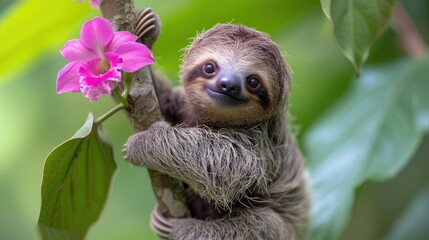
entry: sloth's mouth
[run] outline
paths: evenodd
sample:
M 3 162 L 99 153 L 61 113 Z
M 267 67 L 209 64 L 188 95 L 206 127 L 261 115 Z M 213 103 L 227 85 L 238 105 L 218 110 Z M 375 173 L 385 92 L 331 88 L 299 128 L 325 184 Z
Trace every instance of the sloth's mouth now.
M 233 106 L 243 104 L 247 102 L 249 100 L 246 98 L 237 98 L 229 95 L 225 93 L 221 93 L 211 89 L 209 87 L 205 87 L 205 89 L 209 97 L 214 101 L 219 104 L 229 106 Z

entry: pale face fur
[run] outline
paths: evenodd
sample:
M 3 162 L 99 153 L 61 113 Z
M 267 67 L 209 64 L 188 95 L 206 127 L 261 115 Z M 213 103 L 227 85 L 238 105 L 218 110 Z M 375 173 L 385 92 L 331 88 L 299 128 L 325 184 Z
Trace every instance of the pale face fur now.
M 200 118 L 199 121 L 205 124 L 223 125 L 250 124 L 262 121 L 270 117 L 283 107 L 285 102 L 290 80 L 285 63 L 276 45 L 264 34 L 255 30 L 234 25 L 217 25 L 217 26 L 197 37 L 186 53 L 182 70 L 182 81 L 189 101 L 194 107 Z M 217 79 L 224 72 L 232 73 L 239 77 L 242 85 L 242 89 L 247 99 L 245 103 L 234 105 L 227 105 L 220 104 L 209 96 L 206 91 L 207 84 Z M 263 88 L 263 92 L 253 93 L 246 88 L 246 82 L 249 76 L 258 76 Z M 203 65 L 209 61 L 213 61 L 216 65 L 216 75 L 209 77 L 201 75 Z

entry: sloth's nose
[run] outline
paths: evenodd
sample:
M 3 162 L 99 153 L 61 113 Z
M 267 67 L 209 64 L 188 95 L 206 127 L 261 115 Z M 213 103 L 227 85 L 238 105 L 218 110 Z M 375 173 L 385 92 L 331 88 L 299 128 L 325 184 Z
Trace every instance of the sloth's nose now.
M 241 82 L 240 78 L 237 75 L 233 74 L 224 74 L 219 77 L 216 82 L 216 88 L 217 86 L 219 92 L 227 95 L 232 97 L 240 99 L 243 98 Z

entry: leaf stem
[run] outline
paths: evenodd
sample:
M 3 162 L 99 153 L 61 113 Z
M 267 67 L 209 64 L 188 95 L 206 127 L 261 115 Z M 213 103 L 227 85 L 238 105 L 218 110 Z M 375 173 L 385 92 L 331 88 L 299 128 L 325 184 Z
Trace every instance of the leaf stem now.
M 107 112 L 103 115 L 98 118 L 94 121 L 94 125 L 95 127 L 102 123 L 104 121 L 109 118 L 113 115 L 121 110 L 125 109 L 128 107 L 123 104 L 122 103 L 116 106 L 112 109 Z
M 126 107 L 128 107 L 129 104 L 128 103 L 127 99 L 119 93 L 119 89 L 117 85 L 113 90 L 112 92 L 115 97 L 120 103 Z
M 128 98 L 128 94 L 130 89 L 132 78 L 133 77 L 132 74 L 124 72 L 123 75 L 124 73 L 124 78 L 125 88 L 121 96 L 122 96 L 122 98 L 126 99 Z

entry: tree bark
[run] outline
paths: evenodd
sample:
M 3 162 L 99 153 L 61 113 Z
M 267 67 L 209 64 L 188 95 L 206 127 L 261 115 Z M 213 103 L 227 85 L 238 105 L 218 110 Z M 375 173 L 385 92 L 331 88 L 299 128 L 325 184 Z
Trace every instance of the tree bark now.
M 128 97 L 130 105 L 130 109 L 128 113 L 132 126 L 135 132 L 142 131 L 150 127 L 155 122 L 161 120 L 161 113 L 155 91 L 153 85 L 149 67 L 146 67 L 134 73 Z M 189 217 L 189 211 L 187 207 L 183 183 L 171 177 L 152 170 L 148 170 L 151 179 L 153 190 L 156 196 L 160 208 L 163 214 L 168 217 L 179 218 Z M 100 9 L 104 18 L 110 21 L 116 30 L 125 30 L 134 33 L 134 27 L 137 19 L 132 0 L 102 0 L 100 4 Z

